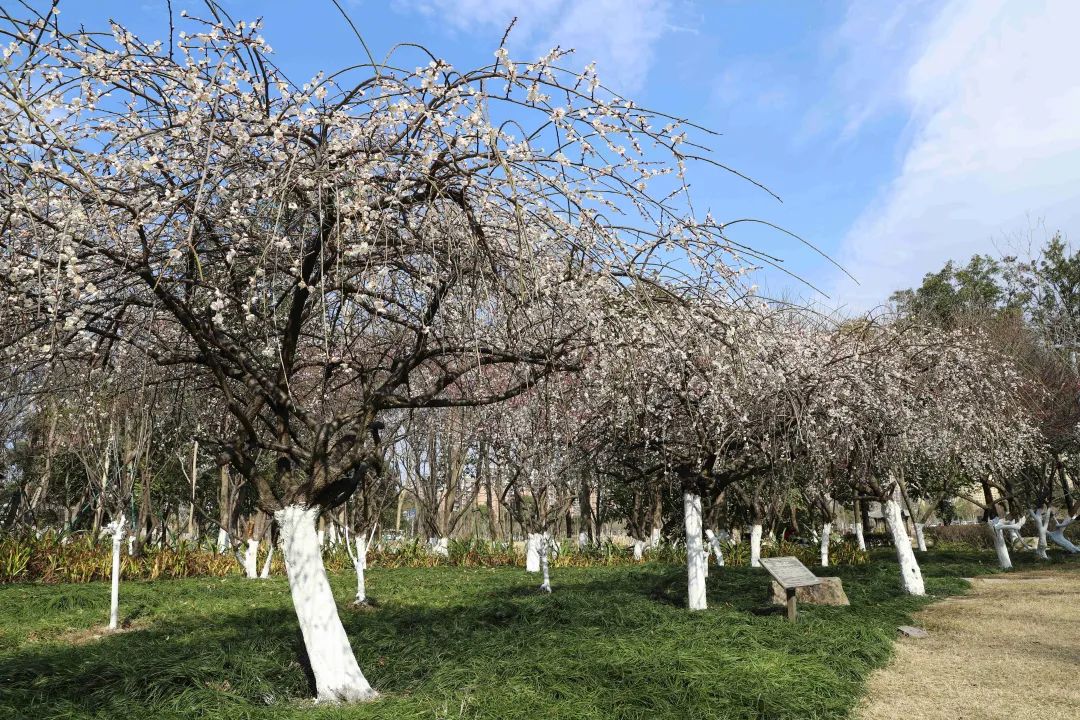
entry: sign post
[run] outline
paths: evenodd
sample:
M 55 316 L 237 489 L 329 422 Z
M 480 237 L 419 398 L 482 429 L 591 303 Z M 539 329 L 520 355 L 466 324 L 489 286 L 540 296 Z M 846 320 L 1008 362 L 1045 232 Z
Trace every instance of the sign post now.
M 778 557 L 776 558 L 762 558 L 760 562 L 762 567 L 777 581 L 785 591 L 787 602 L 787 619 L 793 623 L 797 621 L 796 593 L 798 588 L 817 585 L 822 582 L 795 557 Z

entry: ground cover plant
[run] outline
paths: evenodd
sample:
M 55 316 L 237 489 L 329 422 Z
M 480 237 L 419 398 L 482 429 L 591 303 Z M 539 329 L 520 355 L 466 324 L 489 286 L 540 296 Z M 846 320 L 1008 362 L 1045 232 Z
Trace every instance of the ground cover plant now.
M 58 535 L 48 533 L 40 537 L 0 536 L 0 583 L 37 582 L 46 584 L 90 582 L 110 579 L 112 567 L 105 540 L 95 541 L 87 536 L 68 542 Z M 427 545 L 418 540 L 380 544 L 367 551 L 367 561 L 370 566 L 386 568 L 465 567 L 519 567 L 524 561 L 523 548 L 511 543 L 475 539 L 449 540 L 446 554 L 432 553 Z M 123 578 L 139 580 L 177 579 L 197 577 L 223 577 L 242 574 L 243 568 L 237 559 L 216 552 L 211 548 L 181 541 L 176 547 L 148 547 L 138 556 L 122 556 L 120 567 Z M 581 548 L 572 547 L 570 541 L 562 541 L 551 562 L 554 568 L 635 565 L 641 562 L 630 547 L 609 541 Z M 808 565 L 814 563 L 817 549 L 805 544 L 781 541 L 763 548 L 763 557 L 795 556 Z M 864 564 L 869 556 L 849 540 L 833 543 L 833 565 Z M 324 563 L 328 570 L 342 571 L 353 567 L 347 544 L 338 544 L 324 550 Z M 719 544 L 728 566 L 742 566 L 751 563 L 748 545 L 725 542 Z M 663 544 L 650 549 L 650 558 L 673 563 L 686 563 L 685 547 Z M 280 555 L 271 555 L 269 574 L 280 574 L 286 571 Z
M 293 718 L 609 718 L 613 717 L 842 718 L 856 705 L 868 673 L 887 661 L 897 626 L 929 600 L 902 593 L 890 551 L 877 550 L 871 563 L 829 570 L 843 579 L 851 607 L 802 607 L 799 624 L 791 625 L 777 615 L 755 615 L 764 604 L 768 579 L 763 571 L 746 567 L 713 569 L 708 582 L 709 610 L 687 614 L 684 568 L 656 562 L 627 567 L 566 568 L 555 594 L 538 594 L 533 579 L 512 568 L 372 568 L 368 588 L 377 604 L 373 608 L 343 609 L 353 590 L 348 572 L 330 574 L 347 631 L 382 695 L 376 702 L 343 708 L 311 706 L 311 682 L 296 654 L 302 645 L 284 577 L 253 584 L 238 577 L 126 583 L 122 634 L 96 636 L 109 606 L 103 584 L 0 586 L 0 712 L 4 718 Z M 930 599 L 964 591 L 966 577 L 998 570 L 992 552 L 932 552 L 921 558 Z

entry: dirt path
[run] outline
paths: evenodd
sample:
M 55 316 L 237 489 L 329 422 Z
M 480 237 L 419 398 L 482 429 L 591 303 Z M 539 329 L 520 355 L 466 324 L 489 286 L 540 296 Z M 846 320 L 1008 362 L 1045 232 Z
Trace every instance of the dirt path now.
M 1075 720 L 1080 717 L 1080 567 L 1020 573 L 976 579 L 970 593 L 931 605 L 917 615 L 917 624 L 931 633 L 927 639 L 901 638 L 892 664 L 870 676 L 868 695 L 857 714 L 861 720 L 924 719 L 974 720 L 1005 718 L 1012 720 Z

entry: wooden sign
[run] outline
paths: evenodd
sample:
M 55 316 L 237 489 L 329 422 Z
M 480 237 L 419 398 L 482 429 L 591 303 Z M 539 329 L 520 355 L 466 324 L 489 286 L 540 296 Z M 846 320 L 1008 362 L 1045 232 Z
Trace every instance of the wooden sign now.
M 762 558 L 760 562 L 762 567 L 785 589 L 794 589 L 800 587 L 818 585 L 821 581 L 795 557 L 778 557 L 774 558 Z
M 790 622 L 797 622 L 796 594 L 797 588 L 821 584 L 821 580 L 815 576 L 796 557 L 778 557 L 776 558 L 761 558 L 760 563 L 773 578 L 785 589 L 787 602 L 787 617 Z

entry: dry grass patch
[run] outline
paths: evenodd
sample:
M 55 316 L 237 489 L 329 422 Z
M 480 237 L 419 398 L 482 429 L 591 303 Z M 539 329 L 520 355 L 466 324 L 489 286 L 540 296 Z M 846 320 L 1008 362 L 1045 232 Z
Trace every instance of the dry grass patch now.
M 897 643 L 895 658 L 889 666 L 872 674 L 859 716 L 864 720 L 921 719 L 977 720 L 995 718 L 1054 720 L 1075 720 L 1080 714 L 1080 682 L 1076 681 L 1080 660 L 1080 568 L 1070 566 L 973 580 L 972 592 L 930 606 L 916 615 L 920 624 L 931 633 L 929 639 L 902 639 Z

